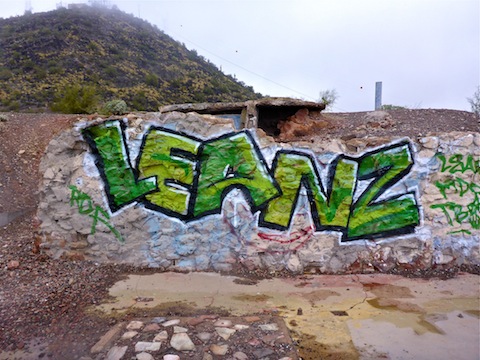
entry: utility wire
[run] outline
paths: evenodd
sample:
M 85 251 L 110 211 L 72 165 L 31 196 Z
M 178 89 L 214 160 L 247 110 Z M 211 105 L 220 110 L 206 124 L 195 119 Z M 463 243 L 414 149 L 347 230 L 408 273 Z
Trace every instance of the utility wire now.
M 317 102 L 318 100 L 309 95 L 303 93 L 270 79 L 262 75 L 252 71 L 240 65 L 217 54 L 216 54 L 202 46 L 173 31 L 167 31 L 172 34 L 186 42 L 210 54 L 215 57 L 220 59 L 253 75 L 263 79 L 271 83 L 309 99 L 313 100 L 313 101 Z M 334 105 L 332 105 L 332 109 L 333 108 L 339 111 L 345 112 L 346 110 L 341 109 Z M 121 0 L 119 2 L 127 2 Z M 146 0 L 141 1 L 145 2 Z M 140 9 L 137 10 L 140 12 Z
M 314 98 L 306 94 L 300 92 L 281 84 L 262 75 L 254 72 L 246 68 L 227 59 L 210 51 L 188 39 L 174 32 L 170 32 L 172 33 L 176 36 L 202 50 L 216 57 L 237 67 L 251 74 L 261 78 L 276 85 L 293 92 L 316 101 Z
M 262 75 L 254 72 L 246 68 L 227 59 L 210 51 L 196 43 L 184 37 L 173 31 L 168 31 L 173 34 L 177 37 L 206 52 L 214 56 L 247 72 L 251 74 L 261 78 L 269 82 L 288 90 L 303 96 L 317 102 L 318 100 L 308 95 L 281 84 Z M 346 110 L 341 109 L 334 105 L 331 107 L 337 110 L 337 111 L 346 112 Z

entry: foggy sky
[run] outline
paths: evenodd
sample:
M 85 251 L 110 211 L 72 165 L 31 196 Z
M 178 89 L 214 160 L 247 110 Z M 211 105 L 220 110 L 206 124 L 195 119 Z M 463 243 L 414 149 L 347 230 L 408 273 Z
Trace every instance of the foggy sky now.
M 442 108 L 470 110 L 466 97 L 471 97 L 480 84 L 480 0 L 267 0 L 195 0 L 147 1 L 111 0 L 119 9 L 145 19 L 215 64 L 226 74 L 231 74 L 264 95 L 292 97 L 318 101 L 320 90 L 335 89 L 339 96 L 333 111 L 368 111 L 374 108 L 375 81 L 383 81 L 383 103 L 414 108 Z M 28 1 L 0 0 L 0 18 L 23 14 Z M 88 3 L 84 0 L 61 1 L 57 0 L 30 0 L 33 13 L 54 10 L 57 3 Z

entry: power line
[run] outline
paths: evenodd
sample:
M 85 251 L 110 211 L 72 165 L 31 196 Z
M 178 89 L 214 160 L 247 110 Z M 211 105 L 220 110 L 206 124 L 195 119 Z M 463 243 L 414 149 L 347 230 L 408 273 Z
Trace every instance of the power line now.
M 251 74 L 261 78 L 272 83 L 276 85 L 284 88 L 290 91 L 292 91 L 298 94 L 316 101 L 317 100 L 308 95 L 295 90 L 291 88 L 281 84 L 262 75 L 254 72 L 246 68 L 227 59 L 210 51 L 188 39 L 175 33 L 174 32 L 175 36 L 176 36 L 184 40 L 198 48 L 216 57 L 237 67 Z
M 190 40 L 174 32 L 170 31 L 172 33 L 176 36 L 202 50 L 214 56 L 235 66 L 251 74 L 261 78 L 276 85 L 310 99 L 316 102 L 318 100 L 308 95 L 281 84 L 262 75 L 254 72 L 246 68 L 227 59 L 210 51 Z M 332 108 L 342 112 L 346 112 L 347 111 L 338 107 L 339 106 L 332 105 Z
M 243 66 L 238 64 L 215 53 L 177 33 L 173 31 L 168 31 L 176 36 L 174 37 L 181 39 L 197 48 L 202 50 L 209 54 L 230 64 L 242 70 L 278 86 L 288 90 L 304 97 L 312 100 L 316 102 L 318 99 L 291 88 L 269 78 L 265 76 L 252 71 L 248 69 Z M 138 17 L 140 17 L 140 3 L 149 2 L 149 0 L 142 0 L 137 2 L 138 10 Z M 338 111 L 347 111 L 340 108 L 338 106 L 332 105 L 332 108 Z M 159 0 L 152 0 L 152 2 L 164 2 L 166 3 L 171 1 Z M 131 2 L 129 1 L 121 0 L 117 0 L 117 2 Z M 268 2 L 273 0 L 264 0 Z M 209 0 L 213 3 L 215 1 Z M 174 1 L 180 1 L 176 0 Z M 186 1 L 192 1 L 188 0 Z M 249 1 L 245 0 L 243 1 Z

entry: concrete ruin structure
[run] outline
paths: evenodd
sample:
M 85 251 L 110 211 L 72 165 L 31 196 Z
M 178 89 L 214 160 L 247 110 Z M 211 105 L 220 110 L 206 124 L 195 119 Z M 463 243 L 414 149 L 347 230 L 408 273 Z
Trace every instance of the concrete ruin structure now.
M 471 132 L 447 132 L 413 139 L 395 136 L 367 137 L 351 139 L 320 137 L 313 133 L 309 138 L 283 141 L 279 130 L 292 115 L 301 120 L 324 109 L 324 105 L 290 99 L 266 99 L 239 103 L 167 105 L 155 113 L 130 114 L 124 117 L 85 119 L 51 141 L 41 164 L 43 179 L 40 189 L 39 222 L 39 240 L 42 248 L 54 257 L 64 256 L 89 259 L 101 262 L 124 263 L 173 270 L 199 270 L 232 271 L 240 268 L 299 273 L 308 270 L 329 273 L 388 271 L 397 268 L 431 269 L 439 266 L 480 265 L 479 196 L 480 133 Z

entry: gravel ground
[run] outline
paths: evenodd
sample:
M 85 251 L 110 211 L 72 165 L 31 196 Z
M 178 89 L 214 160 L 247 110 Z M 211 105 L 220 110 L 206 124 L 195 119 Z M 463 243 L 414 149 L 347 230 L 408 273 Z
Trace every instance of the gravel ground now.
M 138 317 L 139 313 L 127 313 L 121 318 L 103 318 L 88 312 L 88 307 L 108 298 L 108 288 L 126 273 L 152 271 L 125 266 L 97 264 L 87 261 L 52 259 L 38 252 L 35 243 L 35 209 L 37 205 L 37 189 L 40 179 L 38 166 L 48 142 L 59 132 L 70 127 L 79 117 L 74 115 L 35 114 L 8 114 L 5 121 L 0 121 L 0 214 L 17 212 L 21 216 L 0 229 L 0 349 L 5 351 L 25 348 L 33 338 L 49 345 L 42 353 L 41 357 L 57 359 L 72 359 L 88 353 L 93 344 L 115 323 Z M 416 137 L 433 132 L 464 131 L 479 131 L 478 122 L 472 113 L 449 110 L 399 110 L 389 112 L 389 117 L 376 119 L 362 113 L 324 114 L 330 119 L 334 120 L 335 126 L 323 132 L 320 136 L 361 137 L 368 135 L 383 136 L 390 135 Z M 453 277 L 459 269 L 443 269 L 422 274 L 413 272 L 404 275 Z M 239 275 L 252 278 L 260 277 L 266 274 L 242 271 Z M 465 270 L 478 273 L 478 268 Z

